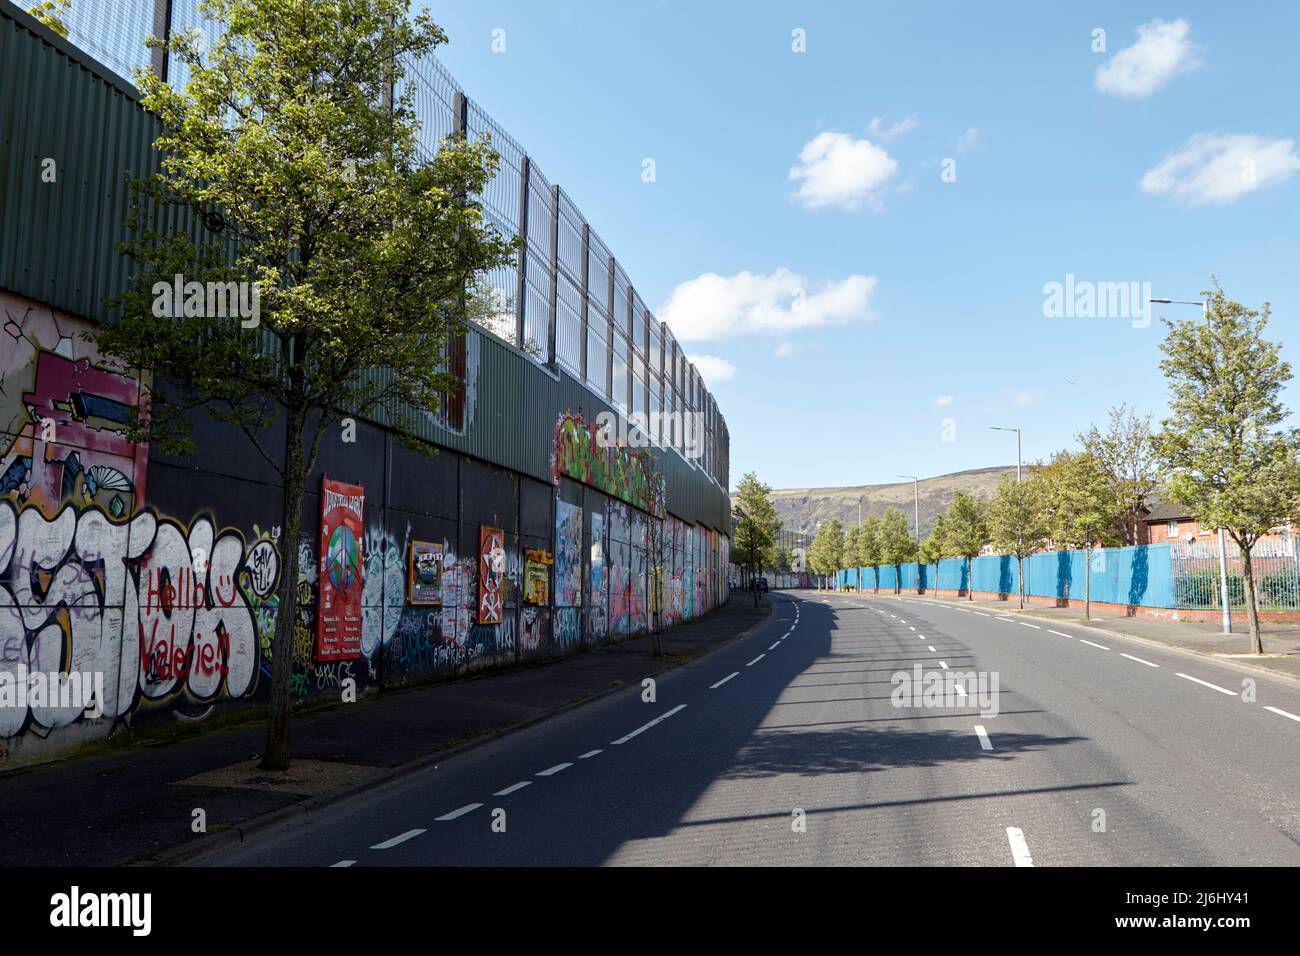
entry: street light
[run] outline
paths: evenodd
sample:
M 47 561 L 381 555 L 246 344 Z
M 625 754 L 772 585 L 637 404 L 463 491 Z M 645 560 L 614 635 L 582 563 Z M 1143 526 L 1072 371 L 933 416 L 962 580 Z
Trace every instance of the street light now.
M 914 525 L 917 555 L 918 570 L 917 583 L 917 593 L 921 594 L 920 559 L 919 511 L 919 478 L 916 476 L 904 475 L 898 475 L 898 477 L 912 480 L 914 484 Z M 901 590 L 901 581 L 898 582 Z
M 1218 528 L 1218 542 L 1220 573 L 1222 616 L 1222 633 L 1231 634 L 1232 630 L 1227 571 L 1226 546 L 1226 534 L 1224 528 Z M 1150 298 L 1149 303 L 1201 305 L 1203 314 L 1203 319 L 1208 327 L 1210 323 L 1208 299 L 1194 300 L 1176 300 L 1169 298 Z
M 1022 469 L 1021 462 L 1021 430 L 1016 428 L 997 426 L 990 426 L 991 430 L 1015 432 L 1017 439 L 1017 483 L 1021 482 L 1021 473 Z

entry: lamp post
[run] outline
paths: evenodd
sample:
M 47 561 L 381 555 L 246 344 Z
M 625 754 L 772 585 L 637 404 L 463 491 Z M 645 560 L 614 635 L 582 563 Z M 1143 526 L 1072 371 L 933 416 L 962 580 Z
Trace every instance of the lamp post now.
M 1226 534 L 1224 528 L 1218 528 L 1218 543 L 1220 574 L 1222 614 L 1222 634 L 1232 634 L 1230 599 L 1227 572 L 1226 545 Z M 1169 298 L 1150 298 L 1149 303 L 1200 305 L 1203 313 L 1203 319 L 1208 327 L 1210 322 L 1208 299 L 1194 300 L 1176 300 Z
M 1021 429 L 1017 428 L 997 426 L 990 426 L 991 430 L 1014 432 L 1017 437 L 1017 484 L 1021 481 L 1022 464 L 1021 445 Z
M 898 477 L 912 480 L 914 484 L 914 530 L 918 565 L 917 588 L 918 594 L 921 594 L 920 573 L 920 555 L 919 550 L 920 546 L 919 525 L 919 477 L 915 476 L 899 474 Z
M 1021 483 L 1022 471 L 1021 429 L 1017 427 L 990 426 L 991 430 L 1015 432 L 1017 443 L 1017 484 Z M 1020 610 L 1023 610 L 1024 602 L 1023 559 L 1018 558 L 1017 571 Z M 1023 541 L 1018 534 L 1018 541 L 1023 552 Z

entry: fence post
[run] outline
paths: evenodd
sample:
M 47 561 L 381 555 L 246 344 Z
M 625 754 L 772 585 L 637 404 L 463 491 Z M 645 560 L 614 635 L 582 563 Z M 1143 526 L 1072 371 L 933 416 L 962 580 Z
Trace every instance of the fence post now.
M 172 0 L 153 0 L 152 35 L 161 38 L 164 44 L 162 47 L 153 48 L 150 52 L 151 66 L 156 75 L 165 82 L 168 80 L 169 64 L 169 52 L 166 45 L 171 37 Z
M 558 271 L 559 207 L 560 188 L 557 184 L 552 187 L 551 204 L 552 219 L 551 228 L 550 292 L 549 299 L 547 357 L 547 365 L 554 366 L 557 360 L 557 317 Z
M 581 281 L 582 289 L 580 363 L 580 373 L 583 384 L 587 384 L 588 364 L 589 359 L 588 352 L 589 316 L 588 295 L 589 283 L 590 227 L 589 223 L 584 222 L 582 229 L 582 252 Z
M 520 179 L 521 189 L 519 207 L 519 232 L 520 244 L 518 256 L 518 271 L 516 287 L 516 322 L 515 347 L 522 349 L 525 341 L 525 305 L 527 290 L 526 277 L 531 164 L 529 156 L 524 154 L 521 164 Z

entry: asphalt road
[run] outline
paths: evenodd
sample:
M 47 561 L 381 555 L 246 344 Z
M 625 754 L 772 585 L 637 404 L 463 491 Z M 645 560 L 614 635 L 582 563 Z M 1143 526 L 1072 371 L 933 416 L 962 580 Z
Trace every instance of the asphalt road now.
M 775 594 L 776 612 L 756 633 L 659 679 L 650 703 L 636 687 L 506 738 L 207 861 L 209 865 L 1088 865 L 1300 865 L 1300 684 L 1086 630 L 912 600 L 793 592 Z M 977 682 L 962 696 L 952 686 L 895 706 L 893 674 L 982 674 L 998 693 L 981 699 Z M 1247 676 L 1256 682 L 1254 699 L 1240 695 Z

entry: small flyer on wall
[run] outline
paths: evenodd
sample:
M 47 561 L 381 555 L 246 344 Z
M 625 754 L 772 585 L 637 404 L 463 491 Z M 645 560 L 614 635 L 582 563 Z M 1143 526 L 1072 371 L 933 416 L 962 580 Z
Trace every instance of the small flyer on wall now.
M 356 659 L 361 654 L 362 592 L 362 541 L 364 489 L 360 486 L 322 477 L 317 620 L 315 659 L 319 661 Z

